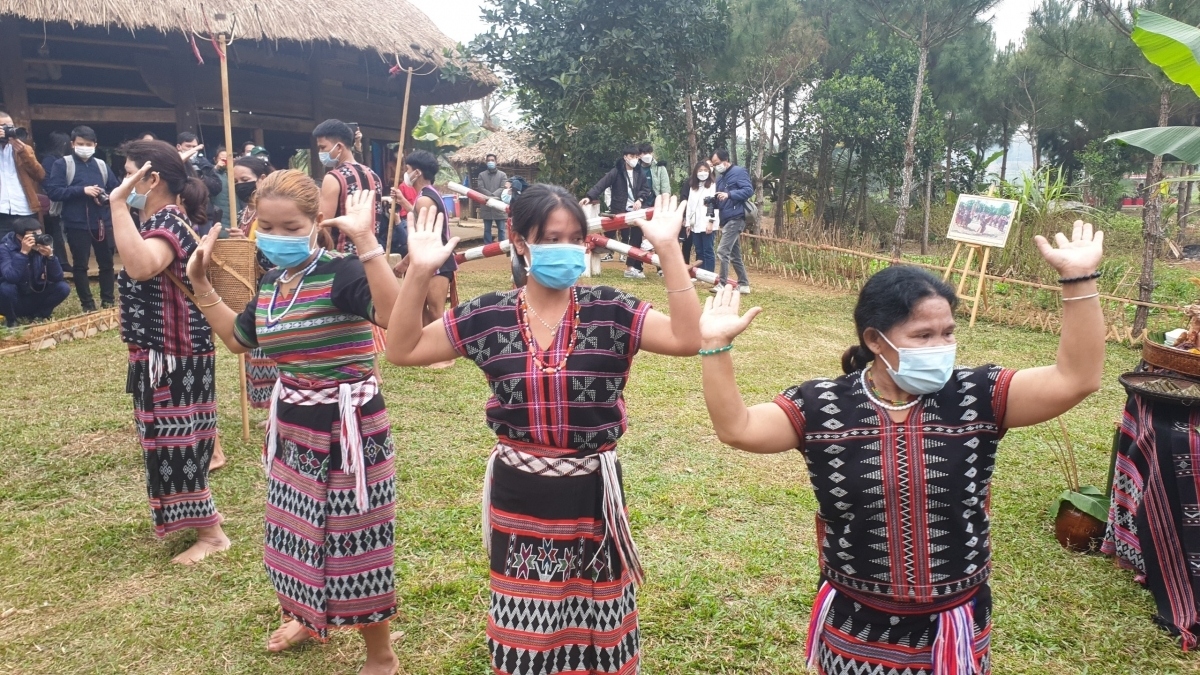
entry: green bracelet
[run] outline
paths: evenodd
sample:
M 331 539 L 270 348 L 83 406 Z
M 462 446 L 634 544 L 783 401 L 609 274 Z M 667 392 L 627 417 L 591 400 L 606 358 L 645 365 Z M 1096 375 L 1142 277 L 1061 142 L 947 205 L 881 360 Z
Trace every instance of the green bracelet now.
M 727 352 L 733 349 L 733 344 L 731 343 L 723 347 L 709 350 L 702 349 L 698 351 L 698 355 L 702 357 L 715 355 Z

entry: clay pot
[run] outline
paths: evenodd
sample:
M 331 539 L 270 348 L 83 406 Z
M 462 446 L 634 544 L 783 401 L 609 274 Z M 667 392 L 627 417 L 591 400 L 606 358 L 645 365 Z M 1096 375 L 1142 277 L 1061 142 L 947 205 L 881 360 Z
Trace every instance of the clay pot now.
M 1098 550 L 1106 530 L 1106 523 L 1095 518 L 1077 509 L 1069 503 L 1064 501 L 1055 520 L 1055 535 L 1060 545 L 1069 550 L 1081 553 Z

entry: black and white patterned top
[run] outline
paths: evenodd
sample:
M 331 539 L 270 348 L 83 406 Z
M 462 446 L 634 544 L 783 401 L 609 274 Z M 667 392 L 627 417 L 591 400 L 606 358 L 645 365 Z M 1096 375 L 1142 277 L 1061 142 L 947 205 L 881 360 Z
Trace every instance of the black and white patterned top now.
M 121 331 L 123 341 L 131 346 L 177 356 L 208 354 L 214 351 L 211 327 L 201 312 L 164 272 L 146 281 L 133 280 L 123 269 L 117 279 L 121 308 Z M 167 268 L 193 292 L 186 273 L 187 261 L 198 244 L 184 213 L 176 205 L 167 205 L 138 226 L 143 239 L 161 238 L 168 243 L 175 256 Z
M 520 326 L 518 290 L 485 294 L 446 312 L 444 321 L 449 339 L 457 352 L 476 363 L 487 377 L 492 393 L 486 408 L 487 423 L 499 437 L 517 443 L 558 448 L 583 455 L 594 454 L 615 444 L 627 428 L 623 390 L 627 382 L 632 359 L 640 348 L 642 329 L 650 304 L 611 287 L 573 287 L 579 310 L 576 331 L 560 330 L 550 348 L 541 350 L 542 363 L 557 364 L 574 340 L 575 346 L 564 366 L 554 373 L 545 373 L 535 363 Z
M 823 575 L 842 589 L 882 602 L 882 609 L 911 604 L 938 604 L 984 583 L 990 574 L 989 499 L 997 446 L 1004 433 L 1002 424 L 1012 372 L 992 365 L 972 369 L 957 369 L 943 390 L 923 397 L 903 423 L 895 423 L 884 409 L 870 400 L 862 385 L 861 371 L 832 380 L 814 380 L 790 388 L 774 399 L 788 415 L 799 437 L 824 524 L 821 567 Z

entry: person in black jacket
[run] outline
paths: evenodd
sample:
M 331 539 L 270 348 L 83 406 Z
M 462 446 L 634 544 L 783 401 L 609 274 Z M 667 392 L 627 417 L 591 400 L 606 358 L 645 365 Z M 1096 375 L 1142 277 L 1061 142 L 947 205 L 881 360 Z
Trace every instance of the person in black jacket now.
M 224 210 L 220 208 L 217 196 L 223 192 L 222 182 L 217 174 L 215 166 L 202 153 L 204 146 L 200 143 L 196 134 L 186 131 L 178 134 L 176 147 L 185 163 L 190 174 L 199 177 L 209 191 L 209 200 L 207 212 L 207 222 L 196 229 L 203 236 L 214 224 L 222 223 L 227 231 L 230 225 L 237 222 L 227 223 L 223 220 Z
M 639 150 L 637 145 L 629 145 L 623 152 L 623 159 L 595 185 L 579 203 L 584 206 L 597 201 L 606 189 L 611 189 L 610 211 L 614 213 L 624 213 L 642 208 L 643 204 L 653 199 L 653 194 L 646 180 L 646 173 L 639 168 Z M 632 247 L 640 248 L 643 240 L 641 227 L 632 226 L 618 231 L 619 239 Z M 628 258 L 624 276 L 628 278 L 645 278 L 640 261 Z
M 61 263 L 54 254 L 51 246 L 39 243 L 36 238 L 42 234 L 41 225 L 34 219 L 25 219 L 19 226 L 20 230 L 7 233 L 0 240 L 0 313 L 4 316 L 6 327 L 15 327 L 19 319 L 49 319 L 55 308 L 65 300 L 70 292 L 70 286 L 64 281 Z

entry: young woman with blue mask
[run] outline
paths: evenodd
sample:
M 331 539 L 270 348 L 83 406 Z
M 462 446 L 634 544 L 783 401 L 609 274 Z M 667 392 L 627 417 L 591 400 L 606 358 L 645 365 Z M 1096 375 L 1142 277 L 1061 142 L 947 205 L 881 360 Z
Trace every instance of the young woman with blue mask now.
M 998 443 L 1007 429 L 1038 424 L 1065 413 L 1099 388 L 1103 370 L 1105 329 L 1096 287 L 1104 235 L 1077 221 L 1072 238 L 1057 234 L 1057 248 L 1037 236 L 1040 252 L 1063 278 L 1062 339 L 1055 365 L 1016 371 L 994 366 L 957 368 L 954 309 L 958 300 L 950 286 L 920 269 L 895 265 L 876 274 L 863 286 L 853 315 L 859 342 L 842 356 L 843 377 L 812 380 L 788 389 L 770 402 L 747 408 L 738 392 L 729 350 L 760 309 L 739 316 L 739 294 L 729 286 L 710 299 L 701 320 L 704 394 L 718 438 L 732 447 L 756 453 L 803 452 L 818 504 L 818 540 L 821 544 L 821 577 L 808 629 L 808 664 L 825 675 L 888 671 L 927 675 L 987 675 L 990 671 L 991 610 L 990 488 Z
M 659 196 L 653 220 L 638 222 L 661 257 L 671 316 L 652 310 L 649 304 L 611 287 L 575 285 L 585 268 L 586 219 L 575 199 L 563 188 L 538 183 L 512 201 L 513 245 L 529 266 L 528 284 L 524 288 L 486 294 L 446 312 L 444 317 L 423 328 L 421 314 L 429 278 L 452 252 L 456 239 L 442 243 L 442 224 L 425 211 L 410 222 L 408 271 L 389 326 L 387 358 L 397 365 L 417 366 L 462 356 L 484 371 L 492 392 L 484 416 L 498 437 L 489 459 L 484 491 L 484 544 L 490 555 L 491 597 L 487 635 L 493 673 L 635 673 L 641 660 L 635 589 L 643 574 L 632 538 L 614 449 L 627 426 L 623 392 L 634 356 L 641 350 L 672 356 L 694 356 L 699 346 L 699 304 L 676 238 L 684 215 L 673 196 Z
M 268 651 L 282 651 L 312 637 L 324 641 L 332 629 L 358 628 L 366 641 L 366 662 L 360 674 L 393 675 L 399 664 L 390 646 L 388 620 L 395 613 L 394 562 L 395 473 L 394 446 L 387 413 L 374 370 L 373 325 L 387 327 L 398 287 L 374 234 L 374 193 L 364 190 L 348 197 L 345 216 L 323 221 L 316 182 L 301 172 L 286 169 L 261 178 L 256 189 L 256 246 L 277 267 L 264 275 L 257 297 L 238 311 L 226 306 L 206 277 L 219 227 L 206 235 L 188 266 L 188 275 L 215 334 L 236 354 L 259 348 L 277 364 L 280 374 L 271 396 L 264 457 L 267 476 L 264 562 L 287 621 L 268 638 Z M 330 253 L 317 245 L 319 230 L 335 227 L 355 244 L 359 257 Z

